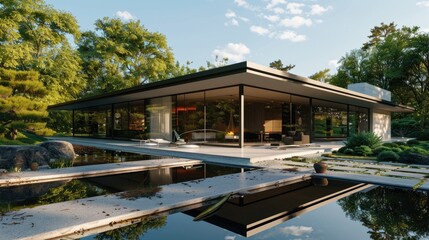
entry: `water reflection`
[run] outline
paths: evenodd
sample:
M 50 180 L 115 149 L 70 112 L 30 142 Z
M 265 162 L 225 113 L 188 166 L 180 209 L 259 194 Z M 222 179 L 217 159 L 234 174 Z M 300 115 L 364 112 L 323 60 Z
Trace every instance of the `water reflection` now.
M 356 221 L 360 221 L 363 225 L 369 229 L 368 233 L 372 239 L 425 239 L 429 238 L 429 205 L 428 192 L 418 192 L 380 187 L 368 192 L 360 192 L 343 199 L 339 200 L 338 204 L 342 207 L 348 217 Z
M 140 239 L 148 230 L 161 228 L 166 225 L 167 217 L 158 217 L 154 218 L 142 219 L 141 222 L 132 225 L 109 231 L 97 234 L 94 238 L 98 240 L 121 240 L 126 239 L 131 240 Z

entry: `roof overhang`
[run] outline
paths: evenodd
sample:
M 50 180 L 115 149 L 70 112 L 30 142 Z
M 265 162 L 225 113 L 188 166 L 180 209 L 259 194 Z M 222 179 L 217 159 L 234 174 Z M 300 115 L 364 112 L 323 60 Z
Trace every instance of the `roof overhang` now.
M 371 109 L 390 112 L 411 112 L 415 110 L 410 107 L 399 105 L 371 96 L 346 89 L 274 69 L 249 62 L 243 62 L 235 64 L 174 78 L 113 92 L 81 99 L 59 104 L 49 106 L 48 110 L 69 110 L 80 109 L 124 102 L 199 91 L 239 85 L 241 84 L 261 88 L 295 94 L 308 97 L 371 108 Z

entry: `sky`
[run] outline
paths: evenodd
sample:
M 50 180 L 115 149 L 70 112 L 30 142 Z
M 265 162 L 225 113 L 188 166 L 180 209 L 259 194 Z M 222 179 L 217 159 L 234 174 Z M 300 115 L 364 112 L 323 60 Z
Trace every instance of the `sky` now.
M 419 26 L 422 32 L 429 32 L 429 0 L 296 0 L 292 1 L 282 0 L 154 0 L 75 0 L 71 1 L 59 0 L 46 0 L 53 8 L 72 13 L 76 18 L 82 31 L 94 30 L 94 22 L 104 17 L 120 18 L 126 21 L 138 20 L 150 31 L 164 34 L 176 60 L 183 64 L 190 60 L 192 67 L 206 66 L 206 61 L 215 62 L 215 55 L 220 58 L 227 57 L 230 63 L 248 61 L 268 66 L 270 62 L 279 59 L 285 64 L 294 64 L 295 68 L 290 72 L 303 76 L 308 76 L 326 68 L 330 69 L 333 74 L 340 58 L 352 50 L 360 48 L 370 34 L 370 29 L 383 23 L 394 22 L 398 27 L 407 26 Z

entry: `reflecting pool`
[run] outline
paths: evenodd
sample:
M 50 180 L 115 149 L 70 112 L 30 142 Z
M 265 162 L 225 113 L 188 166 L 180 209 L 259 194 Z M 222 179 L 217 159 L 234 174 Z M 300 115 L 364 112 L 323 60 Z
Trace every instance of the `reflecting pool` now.
M 297 216 L 249 237 L 245 237 L 233 232 L 209 223 L 210 218 L 206 221 L 194 222 L 192 216 L 182 213 L 172 214 L 167 217 L 153 218 L 146 220 L 141 223 L 84 238 L 85 239 L 216 239 L 228 240 L 249 239 L 352 239 L 360 240 L 365 239 L 429 239 L 429 200 L 427 192 L 419 192 L 397 189 L 378 187 L 355 193 L 336 201 L 331 202 L 313 210 Z

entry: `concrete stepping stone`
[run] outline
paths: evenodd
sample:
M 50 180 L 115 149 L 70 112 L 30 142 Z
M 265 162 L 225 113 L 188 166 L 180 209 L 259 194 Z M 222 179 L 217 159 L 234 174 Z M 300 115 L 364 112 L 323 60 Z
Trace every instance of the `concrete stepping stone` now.
M 383 175 L 393 176 L 398 177 L 403 177 L 416 178 L 420 179 L 425 177 L 427 175 L 423 174 L 413 173 L 404 172 L 388 171 L 389 172 L 384 172 Z
M 202 164 L 202 161 L 196 160 L 176 159 L 173 158 L 169 159 L 161 159 L 137 161 L 115 163 L 81 166 L 65 168 L 49 169 L 37 171 L 29 171 L 13 173 L 4 173 L 0 174 L 0 187 L 4 187 L 38 183 L 42 183 L 66 180 L 109 175 L 127 173 L 149 170 L 154 169 L 181 166 L 186 166 L 198 164 Z
M 425 174 L 429 174 L 429 169 L 413 168 L 400 168 L 395 171 L 398 171 L 405 172 L 418 173 Z

